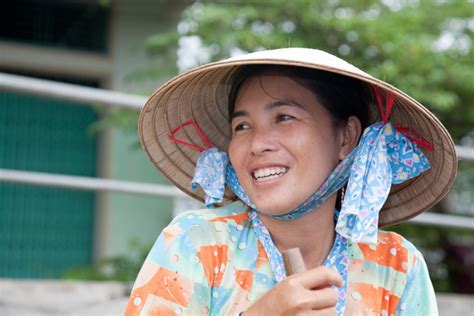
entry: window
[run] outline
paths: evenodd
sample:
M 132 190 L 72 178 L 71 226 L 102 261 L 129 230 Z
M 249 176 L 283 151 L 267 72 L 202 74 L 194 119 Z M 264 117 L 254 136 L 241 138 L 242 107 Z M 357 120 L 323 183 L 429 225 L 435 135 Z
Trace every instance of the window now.
M 0 11 L 0 40 L 26 43 L 31 44 L 74 49 L 102 53 L 106 53 L 108 49 L 107 44 L 110 11 L 108 7 L 100 6 L 98 1 L 81 1 L 73 0 L 69 1 L 53 0 L 18 0 L 4 2 Z

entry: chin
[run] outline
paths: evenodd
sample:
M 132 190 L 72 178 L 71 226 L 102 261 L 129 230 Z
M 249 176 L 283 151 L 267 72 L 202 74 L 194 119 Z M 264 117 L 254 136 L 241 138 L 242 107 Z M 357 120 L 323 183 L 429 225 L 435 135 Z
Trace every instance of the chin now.
M 273 201 L 268 201 L 254 202 L 258 210 L 263 213 L 271 215 L 283 215 L 288 213 L 295 209 L 298 205 L 290 205 L 281 203 L 277 200 L 271 200 Z

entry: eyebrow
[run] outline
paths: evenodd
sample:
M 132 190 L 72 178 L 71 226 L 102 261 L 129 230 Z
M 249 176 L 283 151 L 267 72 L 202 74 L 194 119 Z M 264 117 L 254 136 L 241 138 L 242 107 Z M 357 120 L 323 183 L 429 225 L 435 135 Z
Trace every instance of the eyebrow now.
M 297 107 L 295 108 L 305 109 L 302 105 L 295 101 L 288 99 L 284 99 L 286 100 L 276 100 L 267 104 L 265 107 L 265 111 L 269 111 L 276 108 L 284 106 Z M 244 110 L 242 111 L 235 111 L 231 116 L 231 121 L 236 118 L 238 117 L 245 116 L 249 116 L 249 112 Z
M 277 100 L 266 105 L 265 110 L 272 110 L 272 109 L 284 106 L 296 107 L 297 108 L 304 109 L 304 107 L 299 103 L 293 100 L 289 99 L 284 99 L 286 100 Z
M 238 117 L 247 116 L 249 115 L 249 112 L 247 111 L 236 111 L 232 113 L 230 120 L 231 121 L 236 118 Z

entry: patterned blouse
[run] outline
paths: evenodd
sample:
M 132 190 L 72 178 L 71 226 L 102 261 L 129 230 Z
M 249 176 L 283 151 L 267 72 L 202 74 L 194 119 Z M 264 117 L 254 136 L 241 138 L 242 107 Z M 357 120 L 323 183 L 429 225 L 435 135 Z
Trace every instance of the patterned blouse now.
M 191 211 L 180 214 L 163 230 L 149 254 L 136 280 L 125 312 L 125 316 L 136 315 L 236 315 L 245 310 L 276 284 L 275 278 L 267 255 L 252 226 L 247 207 L 242 202 L 235 202 L 220 208 Z M 349 242 L 348 247 L 349 258 L 347 300 L 345 311 L 345 315 L 437 315 L 437 305 L 433 289 L 424 260 L 421 254 L 412 244 L 396 233 L 379 231 L 377 246 Z

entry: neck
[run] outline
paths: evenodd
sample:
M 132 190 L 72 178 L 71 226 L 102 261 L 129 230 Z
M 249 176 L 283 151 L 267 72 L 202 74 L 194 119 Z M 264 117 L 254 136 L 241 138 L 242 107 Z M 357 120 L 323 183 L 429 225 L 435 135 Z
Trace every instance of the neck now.
M 296 220 L 288 221 L 277 220 L 266 216 L 261 216 L 261 220 L 272 236 L 273 241 L 280 252 L 292 248 L 300 248 L 307 269 L 321 266 L 328 255 L 334 242 L 335 233 L 334 214 L 334 209 L 336 196 L 335 194 L 329 198 L 318 208 L 304 216 Z

